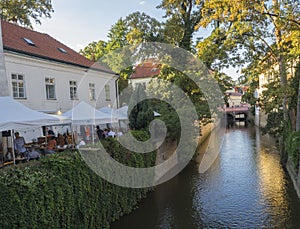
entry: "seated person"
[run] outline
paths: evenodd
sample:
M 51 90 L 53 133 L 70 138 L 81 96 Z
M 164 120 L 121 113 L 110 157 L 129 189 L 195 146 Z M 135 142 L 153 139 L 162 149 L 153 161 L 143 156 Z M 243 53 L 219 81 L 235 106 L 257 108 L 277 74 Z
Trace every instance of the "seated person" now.
M 107 137 L 113 137 L 114 138 L 116 134 L 115 133 L 113 130 L 109 129 L 108 128 Z
M 47 130 L 47 134 L 52 136 L 56 136 L 55 135 L 54 131 L 47 127 L 46 130 Z
M 15 135 L 14 145 L 15 153 L 16 157 L 20 156 L 23 157 L 25 156 L 27 149 L 25 147 L 25 143 L 26 145 L 24 137 L 20 136 L 19 132 L 16 132 Z
M 54 136 L 52 136 L 49 142 L 48 142 L 44 152 L 46 153 L 44 154 L 51 154 L 55 153 L 55 149 L 57 148 L 57 144 L 56 140 Z
M 7 152 L 4 157 L 4 161 L 9 161 L 13 160 L 12 148 L 8 148 L 7 151 Z
M 65 136 L 65 140 L 67 144 L 67 147 L 72 148 L 73 148 L 73 143 L 74 145 L 73 140 L 73 138 L 71 134 L 66 134 Z
M 67 147 L 66 141 L 64 136 L 62 134 L 58 133 L 57 140 L 57 147 L 61 150 L 66 149 Z
M 82 146 L 86 145 L 86 144 L 82 138 L 79 143 L 76 147 L 78 149 Z
M 100 128 L 98 124 L 96 127 L 96 132 L 98 136 L 99 141 L 100 140 L 105 138 L 104 131 L 101 129 Z
M 27 160 L 30 161 L 28 160 L 38 159 L 40 158 L 40 154 L 36 149 L 34 146 L 35 145 L 32 145 L 30 150 L 27 155 Z

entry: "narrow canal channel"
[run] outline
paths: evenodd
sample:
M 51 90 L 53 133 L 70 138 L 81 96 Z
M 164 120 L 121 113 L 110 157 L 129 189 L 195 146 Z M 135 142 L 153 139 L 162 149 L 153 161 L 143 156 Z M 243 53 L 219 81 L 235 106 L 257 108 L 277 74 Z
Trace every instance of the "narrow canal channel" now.
M 178 175 L 171 180 L 159 186 L 140 204 L 139 208 L 129 215 L 123 217 L 112 225 L 111 229 L 121 229 L 126 228 L 135 229 L 188 229 L 211 228 L 300 228 L 300 202 L 288 176 L 280 164 L 274 141 L 269 136 L 262 136 L 257 128 L 251 127 L 235 127 L 227 129 L 220 154 L 208 171 L 202 174 L 198 173 L 198 163 L 192 162 Z

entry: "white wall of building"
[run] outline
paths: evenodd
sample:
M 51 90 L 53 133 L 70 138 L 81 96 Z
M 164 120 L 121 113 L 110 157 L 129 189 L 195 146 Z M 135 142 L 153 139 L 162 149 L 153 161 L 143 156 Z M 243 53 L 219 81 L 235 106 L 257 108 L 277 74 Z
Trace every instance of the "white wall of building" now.
M 9 95 L 13 97 L 12 88 L 12 83 L 11 74 L 20 74 L 24 75 L 25 82 L 26 98 L 17 100 L 32 109 L 52 113 L 56 112 L 60 109 L 63 113 L 68 110 L 81 101 L 84 101 L 98 108 L 116 103 L 116 77 L 115 75 L 66 64 L 56 62 L 22 55 L 9 52 L 5 52 L 5 65 L 9 88 Z M 46 90 L 45 79 L 46 77 L 55 78 L 55 85 L 56 99 L 50 100 L 46 98 Z M 74 100 L 70 99 L 70 90 L 69 81 L 71 80 L 76 81 L 77 85 L 78 99 Z M 89 95 L 89 84 L 91 83 L 95 85 L 96 100 L 90 100 Z M 110 99 L 108 101 L 105 92 L 105 85 L 109 85 Z
M 139 84 L 145 87 L 146 89 L 147 87 L 147 86 L 152 79 L 152 77 L 147 77 L 143 78 L 140 78 L 130 79 L 130 83 L 132 84 L 133 88 L 136 88 Z

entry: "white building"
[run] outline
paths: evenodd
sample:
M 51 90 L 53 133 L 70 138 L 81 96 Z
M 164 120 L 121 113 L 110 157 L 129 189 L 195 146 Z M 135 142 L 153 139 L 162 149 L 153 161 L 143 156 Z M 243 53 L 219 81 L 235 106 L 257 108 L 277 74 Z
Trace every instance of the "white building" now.
M 263 72 L 259 75 L 259 85 L 257 89 L 255 90 L 254 95 L 255 98 L 259 98 L 262 97 L 263 92 L 268 89 L 267 88 L 268 84 L 274 81 L 278 76 L 279 72 L 279 68 L 278 64 L 275 64 L 270 67 L 269 67 Z M 255 124 L 258 126 L 264 127 L 267 123 L 267 115 L 257 104 L 255 107 Z M 286 68 L 287 74 L 287 78 L 289 79 L 295 75 L 296 67 L 297 60 L 294 60 L 294 62 L 288 62 Z
M 133 88 L 137 87 L 137 85 L 142 85 L 146 90 L 146 88 L 148 84 L 152 79 L 160 74 L 161 66 L 162 65 L 153 59 L 150 59 L 138 65 L 134 68 L 134 73 L 130 76 L 129 81 L 130 84 L 132 84 Z
M 51 113 L 64 112 L 69 110 L 81 101 L 85 101 L 97 109 L 104 106 L 118 106 L 117 76 L 114 72 L 102 66 L 87 59 L 62 43 L 47 34 L 37 32 L 8 22 L 2 21 L 2 33 L 4 56 L 4 62 L 7 80 L 8 94 L 31 109 Z

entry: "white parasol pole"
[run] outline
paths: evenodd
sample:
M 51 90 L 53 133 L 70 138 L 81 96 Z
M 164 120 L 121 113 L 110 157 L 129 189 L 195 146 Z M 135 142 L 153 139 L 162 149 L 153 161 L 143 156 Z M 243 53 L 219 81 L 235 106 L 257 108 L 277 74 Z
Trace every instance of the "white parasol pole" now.
M 14 165 L 16 165 L 15 154 L 14 139 L 14 130 L 11 130 L 11 134 L 12 144 L 12 153 L 13 161 Z

